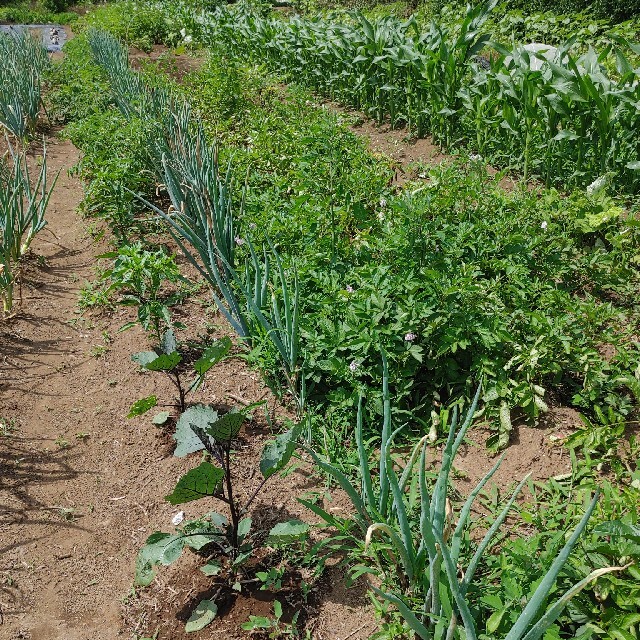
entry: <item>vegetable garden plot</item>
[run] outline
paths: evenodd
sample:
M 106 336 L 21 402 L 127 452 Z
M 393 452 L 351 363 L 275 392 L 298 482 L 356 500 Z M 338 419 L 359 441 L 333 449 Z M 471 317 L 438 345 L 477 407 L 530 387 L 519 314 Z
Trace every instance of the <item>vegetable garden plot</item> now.
M 585 186 L 610 172 L 617 187 L 634 194 L 640 187 L 640 143 L 636 134 L 640 123 L 638 70 L 632 67 L 624 52 L 640 52 L 640 46 L 621 39 L 604 51 L 573 57 L 570 41 L 560 48 L 556 59 L 547 62 L 542 55 L 540 70 L 531 69 L 536 53 L 491 43 L 482 26 L 497 2 L 492 0 L 470 10 L 458 29 L 433 23 L 425 33 L 419 32 L 414 18 L 404 22 L 388 17 L 372 22 L 356 12 L 348 22 L 336 22 L 323 18 L 276 18 L 242 10 L 219 8 L 211 14 L 193 12 L 184 4 L 159 9 L 186 25 L 186 29 L 199 41 L 213 47 L 222 43 L 238 53 L 268 64 L 283 75 L 362 110 L 379 120 L 389 118 L 392 124 L 405 122 L 420 136 L 429 134 L 446 148 L 465 143 L 471 151 L 485 155 L 498 166 L 521 170 L 526 177 L 537 176 L 548 185 Z M 492 46 L 490 69 L 474 61 L 478 53 Z
M 127 342 L 123 369 L 145 388 L 131 407 L 133 384 L 102 392 L 122 395 L 117 417 L 133 416 L 129 426 L 146 445 L 143 466 L 155 498 L 142 504 L 147 530 L 135 529 L 139 582 L 157 577 L 140 599 L 160 597 L 175 627 L 217 625 L 215 632 L 232 628 L 224 612 L 235 586 L 251 595 L 246 579 L 272 592 L 282 579 L 283 562 L 303 564 L 336 545 L 352 562 L 352 571 L 376 574 L 382 637 L 400 637 L 412 626 L 418 634 L 500 638 L 538 633 L 545 625 L 551 637 L 578 633 L 575 611 L 589 624 L 636 633 L 633 616 L 624 616 L 633 597 L 633 569 L 622 560 L 635 533 L 633 451 L 617 460 L 620 437 L 632 416 L 637 350 L 633 303 L 637 241 L 632 215 L 611 195 L 609 179 L 564 199 L 552 190 L 501 192 L 488 180 L 482 159 L 462 159 L 430 171 L 428 180 L 396 192 L 384 185 L 389 175 L 333 117 L 316 115 L 307 92 L 285 89 L 278 80 L 239 60 L 240 53 L 217 49 L 210 63 L 180 86 L 154 68 L 133 74 L 120 43 L 93 31 L 93 57 L 84 33 L 69 48 L 70 63 L 62 68 L 60 93 L 52 99 L 76 120 L 68 131 L 86 152 L 81 169 L 92 195 L 84 210 L 118 230 L 114 264 L 85 295 L 133 306 L 135 313 L 110 318 L 114 334 L 95 352 L 102 355 L 129 334 L 115 334 L 118 328 L 146 329 L 150 348 Z M 522 507 L 525 537 L 502 540 L 500 558 L 484 553 L 474 568 L 478 536 L 465 530 L 465 494 L 490 467 L 468 483 L 453 466 L 455 419 L 482 377 L 484 383 L 472 421 L 502 419 L 497 445 L 504 445 L 521 410 L 535 420 L 553 402 L 568 400 L 590 412 L 592 421 L 570 439 L 585 444 L 582 456 L 572 452 L 572 476 L 527 487 L 542 507 Z M 331 536 L 309 550 L 305 524 L 295 523 L 285 534 L 296 538 L 295 549 L 262 556 L 260 548 L 273 525 L 242 511 L 252 496 L 232 483 L 253 490 L 299 444 L 343 490 L 339 510 L 325 498 L 320 474 L 307 478 L 309 511 L 333 527 Z M 240 355 L 253 362 L 296 417 L 296 428 L 276 438 L 256 476 L 247 473 L 246 448 L 236 429 L 245 412 L 212 405 L 219 390 L 201 386 Z M 211 341 L 207 284 L 236 331 L 239 341 L 195 342 L 184 327 L 186 306 Z M 305 621 L 281 601 L 243 624 L 241 631 L 300 634 Z M 201 579 L 178 581 L 206 586 L 180 610 L 164 600 L 185 562 Z M 511 511 L 501 492 L 473 496 L 486 519 L 466 521 L 488 529 Z M 198 448 L 192 458 L 158 457 L 145 428 L 170 436 L 175 418 L 179 453 Z M 531 611 L 552 580 L 537 582 L 545 574 L 557 578 L 555 597 L 572 604 L 554 624 L 557 609 Z M 188 283 L 181 282 L 165 223 L 191 263 Z M 446 558 L 457 557 L 474 577 L 467 586 Z M 596 483 L 603 485 L 603 495 L 585 526 Z M 563 552 L 568 536 L 585 527 L 573 553 Z M 157 405 L 166 405 L 147 426 L 140 416 Z M 501 566 L 511 570 L 512 581 L 496 579 Z M 120 209 L 142 197 L 154 205 Z M 138 626 L 137 632 L 154 635 L 154 625 Z M 243 199 L 233 180 L 247 183 Z M 261 567 L 244 554 L 262 557 Z M 602 481 L 600 463 L 612 482 Z M 207 510 L 222 502 L 220 513 Z
M 95 56 L 107 71 L 118 107 L 128 119 L 144 114 L 154 117 L 160 125 L 161 136 L 152 138 L 150 157 L 158 176 L 166 178 L 173 207 L 165 212 L 157 211 L 172 227 L 176 239 L 212 286 L 220 307 L 227 315 L 241 338 L 248 342 L 262 338 L 263 344 L 270 342 L 292 395 L 301 401 L 307 397 L 295 383 L 301 379 L 295 375 L 297 361 L 290 358 L 299 352 L 291 348 L 297 327 L 294 319 L 299 296 L 289 296 L 286 275 L 290 277 L 297 292 L 297 279 L 283 269 L 278 253 L 267 244 L 261 257 L 252 243 L 245 240 L 249 253 L 244 274 L 236 269 L 241 243 L 236 241 L 234 215 L 244 210 L 230 206 L 225 190 L 227 183 L 218 172 L 214 153 L 210 154 L 198 120 L 191 120 L 189 110 L 169 93 L 148 91 L 141 77 L 130 74 L 126 67 L 126 54 L 101 34 L 94 32 L 90 36 Z M 410 532 L 418 527 L 415 519 L 412 525 L 400 498 L 401 490 L 411 475 L 411 464 L 407 465 L 401 483 L 391 472 L 392 464 L 385 452 L 390 446 L 390 407 L 387 388 L 383 393 L 385 405 L 385 421 L 380 465 L 381 493 L 393 493 L 397 523 L 389 514 L 389 507 L 379 507 L 368 515 L 356 488 L 350 484 L 340 469 L 330 469 L 323 457 L 313 456 L 317 464 L 335 477 L 353 501 L 357 513 L 362 517 L 363 523 L 350 519 L 344 523 L 316 507 L 315 511 L 351 538 L 357 548 L 361 536 L 350 533 L 357 524 L 365 525 L 365 550 L 370 546 L 374 533 L 381 530 L 403 555 L 403 572 L 395 586 L 389 585 L 389 600 L 399 605 L 405 619 L 424 638 L 430 637 L 433 621 L 424 612 L 424 608 L 409 599 L 419 590 L 414 586 L 403 588 L 407 581 L 412 584 L 412 552 L 416 552 Z M 565 550 L 561 550 L 533 604 L 524 610 L 522 618 L 514 621 L 507 637 L 519 638 L 528 633 L 535 637 L 552 624 L 570 598 L 604 572 L 584 576 L 581 583 L 538 619 L 535 609 L 558 574 L 577 538 L 576 533 Z M 417 599 L 427 599 L 440 619 L 433 630 L 436 634 L 448 628 L 452 637 L 461 637 L 463 632 L 455 608 L 433 600 L 433 581 L 423 585 Z M 167 564 L 173 561 L 177 547 L 165 555 L 164 544 L 177 541 L 168 534 L 155 534 L 141 555 L 142 572 L 147 575 L 149 563 Z M 475 637 L 475 623 L 469 605 L 465 603 L 466 589 L 454 580 L 451 588 L 467 637 Z M 209 599 L 194 615 L 193 623 L 210 622 L 215 614 L 214 603 Z M 527 391 L 534 395 L 527 404 L 540 408 L 543 393 L 528 381 Z M 360 435 L 358 452 L 362 469 L 368 471 L 370 457 Z M 169 130 L 174 132 L 170 139 L 179 142 L 161 155 L 158 149 L 166 148 L 162 138 Z M 173 355 L 162 344 L 148 364 Z M 204 432 L 215 439 L 217 417 L 208 422 Z M 203 179 L 199 169 L 208 163 L 216 170 L 205 172 L 212 179 L 208 182 Z M 194 488 L 198 474 L 184 476 L 181 483 Z M 189 148 L 200 150 L 194 165 L 189 164 L 190 154 L 183 151 Z M 419 549 L 424 550 L 429 531 L 420 530 Z M 269 250 L 273 251 L 274 280 L 269 281 Z M 585 527 L 589 514 L 595 507 L 594 501 L 578 526 L 578 533 Z M 202 215 L 204 208 L 199 202 L 199 196 L 209 203 L 210 219 Z M 411 343 L 419 336 L 409 331 L 404 334 L 404 342 Z M 348 367 L 355 375 L 362 363 L 354 359 Z M 209 487 L 205 492 L 195 487 L 196 494 L 214 496 L 215 490 Z M 469 202 L 477 198 L 477 183 L 472 183 Z M 436 514 L 439 523 L 443 518 L 442 505 L 445 499 L 439 496 L 440 510 Z M 198 529 L 198 534 L 220 538 L 220 534 Z M 423 479 L 423 503 L 427 498 L 427 489 Z M 456 572 L 450 565 L 448 574 L 450 581 Z M 422 354 L 410 343 L 414 357 Z M 208 478 L 215 478 L 214 470 L 207 468 Z M 449 483 L 445 474 L 439 485 L 445 486 Z M 495 521 L 497 526 L 512 504 Z M 544 221 L 538 227 L 546 231 L 548 223 Z M 447 564 L 447 557 L 433 560 Z M 356 290 L 350 286 L 346 291 L 352 295 Z M 384 543 L 380 556 L 386 559 Z M 418 456 L 419 450 L 415 448 L 413 458 Z M 369 486 L 367 502 L 371 505 Z M 456 435 L 452 428 L 450 440 Z M 197 145 L 191 140 L 203 140 Z M 621 566 L 610 571 L 622 571 Z M 156 123 L 150 122 L 152 132 Z M 306 405 L 300 402 L 301 411 Z M 444 184 L 451 182 L 441 178 Z M 474 414 L 471 410 L 469 423 Z

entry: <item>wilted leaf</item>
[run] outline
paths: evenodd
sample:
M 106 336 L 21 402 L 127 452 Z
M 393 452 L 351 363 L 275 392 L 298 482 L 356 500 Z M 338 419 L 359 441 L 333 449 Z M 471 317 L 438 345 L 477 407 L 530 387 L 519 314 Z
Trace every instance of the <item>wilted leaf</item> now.
M 216 604 L 213 601 L 204 599 L 199 604 L 186 623 L 185 630 L 188 633 L 199 631 L 209 625 L 214 619 L 217 614 L 218 608 Z
M 266 443 L 263 449 L 260 465 L 260 471 L 265 479 L 269 478 L 287 465 L 297 445 L 297 439 L 300 433 L 301 425 L 296 425 L 286 432 L 277 436 L 275 440 Z
M 174 333 L 172 329 L 168 329 L 162 337 L 161 348 L 163 353 L 168 355 L 177 352 L 177 342 Z
M 151 371 L 169 371 L 176 367 L 181 362 L 181 357 L 179 353 L 175 352 L 168 354 L 163 354 L 159 355 L 154 352 L 139 352 L 131 356 L 132 360 L 144 368 Z
M 177 422 L 176 431 L 173 437 L 177 441 L 177 446 L 173 456 L 182 457 L 197 451 L 202 450 L 204 446 L 199 438 L 192 429 L 192 425 L 200 429 L 205 430 L 209 424 L 216 422 L 218 419 L 218 412 L 208 405 L 198 404 L 188 408 L 182 415 Z
M 276 524 L 270 531 L 266 541 L 267 545 L 275 547 L 288 544 L 303 538 L 308 534 L 309 528 L 309 524 L 296 519 L 287 521 Z
M 152 418 L 152 423 L 156 425 L 161 425 L 165 424 L 168 420 L 170 416 L 170 412 L 166 411 L 163 411 L 158 413 Z
M 223 359 L 231 349 L 232 345 L 231 339 L 225 336 L 225 337 L 217 341 L 205 350 L 201 358 L 196 361 L 194 365 L 195 370 L 199 375 L 203 375 L 210 369 Z
M 139 586 L 146 586 L 150 584 L 155 576 L 154 566 L 159 564 L 168 565 L 175 561 L 180 555 L 184 546 L 184 537 L 180 534 L 174 535 L 160 532 L 156 532 L 147 538 L 145 545 L 140 549 L 136 561 L 135 584 Z
M 208 563 L 200 567 L 200 571 L 207 576 L 214 576 L 219 574 L 222 569 L 221 564 L 214 560 L 210 560 Z

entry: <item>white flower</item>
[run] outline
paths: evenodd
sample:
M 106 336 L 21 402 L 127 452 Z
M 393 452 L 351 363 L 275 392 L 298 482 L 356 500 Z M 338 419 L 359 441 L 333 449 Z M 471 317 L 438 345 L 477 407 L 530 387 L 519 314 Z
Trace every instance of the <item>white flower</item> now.
M 187 45 L 192 43 L 193 39 L 191 35 L 188 35 L 184 37 L 184 43 L 187 44 Z
M 472 162 L 479 162 L 483 159 L 481 155 L 477 154 L 472 154 L 469 156 L 469 160 Z
M 185 38 L 186 36 L 186 30 L 187 29 L 183 28 L 180 30 L 180 34 L 182 38 Z
M 185 511 L 180 511 L 173 517 L 171 521 L 174 526 L 181 524 L 184 519 L 185 515 Z
M 541 224 L 541 228 L 544 230 L 546 229 L 548 225 L 547 221 L 543 221 Z
M 350 285 L 346 285 L 346 290 L 348 293 L 352 293 L 354 292 L 354 288 Z
M 354 359 L 350 364 L 349 367 L 352 372 L 354 372 L 358 369 L 359 365 Z
M 246 241 L 242 238 L 238 236 L 237 235 L 234 239 L 236 244 L 240 246 L 244 244 L 245 242 Z
M 408 342 L 413 342 L 417 337 L 417 335 L 415 333 L 409 332 L 404 336 L 404 340 Z
M 387 204 L 387 202 L 385 198 L 381 198 L 380 201 L 380 207 L 385 208 L 386 208 Z

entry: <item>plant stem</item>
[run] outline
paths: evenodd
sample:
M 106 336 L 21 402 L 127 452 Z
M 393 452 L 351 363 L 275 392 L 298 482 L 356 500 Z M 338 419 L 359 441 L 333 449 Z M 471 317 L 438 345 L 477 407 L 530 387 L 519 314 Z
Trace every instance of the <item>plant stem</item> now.
M 228 445 L 225 449 L 225 473 L 226 489 L 231 519 L 231 540 L 232 552 L 234 559 L 237 555 L 239 545 L 238 540 L 239 516 L 238 509 L 233 496 L 233 488 L 231 476 L 230 455 L 230 448 Z

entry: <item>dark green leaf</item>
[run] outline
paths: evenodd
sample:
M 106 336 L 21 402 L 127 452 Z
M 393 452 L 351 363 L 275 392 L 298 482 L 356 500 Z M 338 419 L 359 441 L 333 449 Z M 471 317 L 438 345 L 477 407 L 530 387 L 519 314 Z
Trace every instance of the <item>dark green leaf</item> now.
M 178 482 L 173 492 L 165 497 L 167 501 L 174 505 L 182 504 L 205 497 L 214 495 L 218 487 L 224 476 L 224 471 L 208 462 L 203 462 L 199 466 L 185 474 Z
M 237 436 L 246 417 L 242 412 L 229 412 L 214 422 L 209 424 L 204 430 L 211 437 L 218 442 L 228 442 Z

